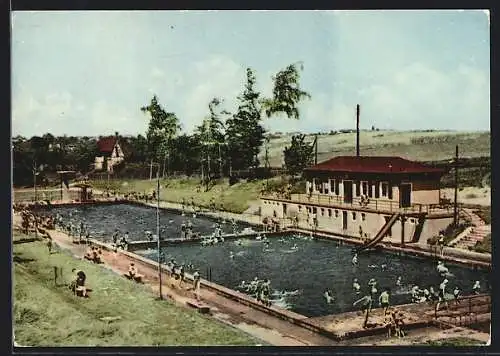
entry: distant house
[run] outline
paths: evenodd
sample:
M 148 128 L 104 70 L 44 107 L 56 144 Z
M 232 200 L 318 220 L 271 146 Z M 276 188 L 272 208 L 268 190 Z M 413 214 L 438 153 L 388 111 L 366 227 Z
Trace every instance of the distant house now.
M 100 155 L 95 158 L 95 162 L 94 166 L 95 170 L 105 170 L 109 172 L 113 172 L 113 167 L 125 160 L 124 154 L 117 135 L 113 136 L 105 137 L 99 139 L 97 143 L 99 152 Z

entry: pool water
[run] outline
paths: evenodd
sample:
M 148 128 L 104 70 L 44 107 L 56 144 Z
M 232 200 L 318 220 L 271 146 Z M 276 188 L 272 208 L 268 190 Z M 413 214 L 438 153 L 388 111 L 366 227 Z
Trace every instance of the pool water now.
M 72 221 L 75 226 L 78 226 L 81 221 L 88 227 L 91 237 L 105 241 L 111 241 L 112 235 L 117 228 L 122 234 L 129 232 L 129 241 L 140 241 L 146 240 L 146 236 L 145 231 L 150 231 L 156 235 L 156 209 L 152 207 L 129 204 L 95 205 L 90 205 L 55 207 L 49 208 L 51 214 L 61 214 L 65 223 Z M 160 209 L 160 221 L 161 237 L 164 239 L 176 239 L 181 237 L 181 224 L 191 222 L 193 228 L 193 232 L 199 232 L 203 236 L 212 234 L 215 229 L 214 224 L 221 221 L 220 219 L 204 217 L 198 214 L 194 219 L 192 213 L 187 213 L 183 217 L 179 212 L 170 210 Z M 231 222 L 227 220 L 222 225 L 223 233 L 232 233 L 233 229 Z M 237 229 L 240 231 L 244 228 L 251 225 L 243 223 L 237 223 Z
M 309 317 L 319 316 L 357 310 L 352 303 L 368 293 L 368 281 L 374 277 L 378 283 L 378 296 L 385 286 L 391 288 L 391 304 L 396 305 L 411 303 L 410 289 L 415 284 L 423 288 L 433 286 L 436 291 L 444 278 L 436 270 L 437 261 L 427 258 L 403 256 L 388 252 L 372 252 L 359 255 L 357 267 L 352 264 L 352 246 L 332 241 L 322 240 L 311 240 L 305 236 L 289 234 L 279 237 L 269 238 L 270 243 L 268 248 L 262 241 L 252 240 L 242 240 L 241 246 L 235 241 L 228 241 L 210 246 L 202 246 L 198 243 L 178 245 L 166 247 L 163 251 L 167 259 L 175 259 L 177 263 L 192 264 L 199 269 L 202 276 L 207 279 L 210 268 L 212 281 L 235 290 L 243 280 L 248 282 L 256 277 L 270 280 L 276 304 Z M 473 270 L 456 265 L 446 264 L 451 274 L 446 277 L 449 281 L 447 293 L 452 293 L 456 285 L 461 289 L 463 295 L 472 293 L 472 287 L 475 281 L 479 280 L 485 293 L 489 285 L 489 277 L 486 271 Z M 323 296 L 325 289 L 330 289 L 335 299 L 330 305 Z M 361 285 L 361 294 L 356 295 L 351 285 L 356 277 Z M 156 251 L 136 251 L 143 256 L 156 259 Z M 402 280 L 402 286 L 395 286 L 398 275 Z M 378 299 L 375 304 L 378 308 Z
M 372 278 L 377 279 L 379 294 L 385 286 L 391 288 L 391 304 L 402 304 L 411 302 L 410 289 L 415 283 L 423 289 L 432 286 L 437 290 L 443 279 L 436 270 L 437 261 L 430 258 L 420 258 L 379 251 L 359 254 L 357 267 L 352 265 L 352 246 L 329 240 L 312 240 L 303 235 L 285 234 L 278 237 L 269 238 L 269 247 L 257 240 L 227 241 L 210 246 L 202 246 L 196 242 L 165 247 L 163 251 L 167 261 L 173 258 L 179 263 L 192 264 L 200 269 L 200 274 L 206 279 L 210 268 L 213 282 L 235 289 L 244 280 L 248 282 L 256 277 L 260 279 L 270 279 L 275 304 L 307 316 L 319 316 L 356 310 L 352 303 L 368 293 L 368 281 Z M 50 207 L 51 214 L 61 213 L 66 222 L 70 220 L 77 224 L 82 221 L 88 226 L 92 237 L 106 241 L 110 240 L 116 227 L 121 233 L 128 232 L 130 241 L 145 240 L 145 230 L 156 232 L 156 208 L 129 204 Z M 191 221 L 194 232 L 200 232 L 203 236 L 212 234 L 217 219 L 198 216 L 194 219 L 190 213 L 183 216 L 177 211 L 160 210 L 160 223 L 163 238 L 172 239 L 180 237 L 181 224 Z M 483 293 L 488 291 L 489 275 L 486 271 L 472 270 L 458 265 L 446 264 L 450 271 L 448 294 L 458 285 L 464 295 L 472 293 L 472 287 L 476 279 L 480 281 Z M 361 286 L 361 295 L 355 295 L 352 286 L 354 277 L 358 279 Z M 326 289 L 330 289 L 335 299 L 331 304 L 327 304 L 323 294 Z M 157 256 L 155 249 L 136 253 L 156 260 Z M 232 233 L 232 226 L 229 221 L 222 225 L 224 233 Z M 402 287 L 396 287 L 397 276 L 402 277 Z M 250 224 L 237 223 L 239 231 Z

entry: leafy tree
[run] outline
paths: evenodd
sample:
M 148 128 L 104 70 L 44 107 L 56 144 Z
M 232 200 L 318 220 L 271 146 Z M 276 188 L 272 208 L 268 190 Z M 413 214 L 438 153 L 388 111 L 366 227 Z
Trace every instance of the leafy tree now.
M 156 96 L 154 96 L 148 106 L 141 107 L 141 111 L 150 115 L 150 120 L 147 132 L 148 151 L 148 155 L 151 160 L 155 159 L 159 162 L 163 160 L 165 168 L 165 162 L 171 148 L 171 140 L 177 135 L 180 130 L 179 121 L 175 113 L 165 111 L 160 105 Z
M 256 167 L 260 164 L 257 156 L 263 143 L 265 130 L 260 123 L 262 109 L 259 101 L 260 93 L 255 90 L 256 78 L 254 72 L 251 68 L 247 68 L 246 75 L 246 82 L 244 92 L 238 97 L 239 105 L 237 111 L 226 123 L 226 137 L 231 164 L 233 169 L 238 170 L 243 170 L 252 167 Z
M 297 64 L 291 64 L 284 69 L 278 72 L 273 78 L 274 84 L 273 97 L 268 99 L 263 99 L 263 105 L 267 118 L 280 113 L 285 113 L 289 119 L 290 118 L 299 119 L 300 113 L 297 106 L 300 101 L 305 98 L 311 98 L 310 94 L 305 91 L 301 90 L 299 83 L 300 79 L 300 71 L 303 70 L 303 65 L 296 63 Z
M 302 134 L 292 136 L 291 145 L 284 148 L 284 158 L 286 170 L 291 174 L 294 175 L 301 173 L 303 169 L 308 166 L 312 165 L 314 158 L 314 144 L 305 142 L 306 135 Z
M 224 163 L 222 159 L 225 155 L 226 150 L 225 145 L 224 121 L 223 117 L 231 114 L 230 113 L 220 108 L 223 100 L 218 98 L 213 98 L 209 104 L 209 116 L 203 120 L 202 124 L 196 128 L 195 135 L 200 145 L 203 165 L 208 177 L 210 178 L 213 171 L 222 171 Z
M 188 175 L 192 174 L 200 169 L 201 155 L 200 144 L 197 137 L 194 135 L 183 134 L 175 138 L 172 142 L 172 153 L 170 162 L 171 169 L 175 171 L 181 171 Z

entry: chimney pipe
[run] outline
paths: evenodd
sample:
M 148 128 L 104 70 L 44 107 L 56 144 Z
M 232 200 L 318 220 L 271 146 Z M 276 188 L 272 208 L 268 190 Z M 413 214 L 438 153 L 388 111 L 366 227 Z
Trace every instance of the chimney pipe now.
M 359 147 L 359 138 L 360 134 L 359 125 L 360 107 L 359 103 L 358 105 L 357 103 L 356 110 L 356 156 L 358 157 L 360 156 Z

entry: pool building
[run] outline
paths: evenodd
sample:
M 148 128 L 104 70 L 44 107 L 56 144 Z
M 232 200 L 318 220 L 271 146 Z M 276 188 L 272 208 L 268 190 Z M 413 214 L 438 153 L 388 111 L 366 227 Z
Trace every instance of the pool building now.
M 408 243 L 424 242 L 429 238 L 435 236 L 453 222 L 453 207 L 441 204 L 440 180 L 445 171 L 439 168 L 431 167 L 421 163 L 397 157 L 367 156 L 338 156 L 305 169 L 303 173 L 306 178 L 306 188 L 304 193 L 283 195 L 267 195 L 261 197 L 261 214 L 263 218 L 274 218 L 280 220 L 283 226 L 293 226 L 304 229 L 328 232 L 336 235 L 374 242 L 384 241 L 403 244 Z

